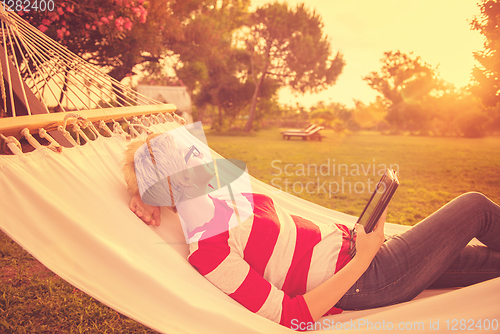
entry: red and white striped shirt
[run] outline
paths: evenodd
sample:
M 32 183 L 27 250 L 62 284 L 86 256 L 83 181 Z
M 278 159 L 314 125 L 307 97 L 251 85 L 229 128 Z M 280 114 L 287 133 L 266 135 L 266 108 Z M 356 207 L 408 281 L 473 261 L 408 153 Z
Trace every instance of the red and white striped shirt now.
M 235 227 L 230 221 L 235 219 L 234 210 L 227 202 L 213 197 L 215 212 L 213 219 L 202 226 L 202 232 L 198 231 L 198 241 L 190 244 L 189 262 L 206 278 L 220 289 L 251 311 L 290 328 L 292 320 L 309 323 L 313 320 L 302 295 L 318 286 L 338 271 L 350 260 L 349 251 L 349 232 L 346 226 L 338 224 L 319 226 L 308 220 L 289 214 L 275 205 L 270 197 L 259 194 L 242 194 L 253 212 L 250 217 Z M 210 231 L 221 231 L 223 226 L 228 227 L 221 233 L 210 236 Z M 340 313 L 338 309 L 333 308 L 327 314 Z M 199 237 L 207 232 L 208 238 Z M 238 211 L 242 210 L 242 205 L 238 205 Z

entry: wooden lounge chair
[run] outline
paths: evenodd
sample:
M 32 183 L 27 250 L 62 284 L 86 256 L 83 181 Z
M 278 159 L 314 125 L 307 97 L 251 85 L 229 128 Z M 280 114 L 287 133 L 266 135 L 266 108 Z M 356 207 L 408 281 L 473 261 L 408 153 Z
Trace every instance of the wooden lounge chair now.
M 288 133 L 289 132 L 297 133 L 298 132 L 306 132 L 310 131 L 316 127 L 318 126 L 312 123 L 311 123 L 304 129 L 288 129 L 280 132 L 282 133 L 282 134 L 286 132 Z
M 292 137 L 300 137 L 304 140 L 307 140 L 309 137 L 312 141 L 314 139 L 320 141 L 321 141 L 323 136 L 319 133 L 325 127 L 314 125 L 312 128 L 308 127 L 307 131 L 284 131 L 280 133 L 283 135 L 283 139 L 289 140 Z

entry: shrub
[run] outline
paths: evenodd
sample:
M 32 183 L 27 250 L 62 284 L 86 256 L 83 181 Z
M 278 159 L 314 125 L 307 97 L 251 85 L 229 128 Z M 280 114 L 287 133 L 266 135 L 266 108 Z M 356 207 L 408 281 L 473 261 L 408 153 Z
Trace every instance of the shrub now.
M 458 117 L 456 121 L 459 129 L 463 136 L 470 138 L 475 138 L 484 137 L 486 134 L 486 127 L 489 122 L 489 118 L 486 114 L 479 112 L 471 112 L 462 115 Z

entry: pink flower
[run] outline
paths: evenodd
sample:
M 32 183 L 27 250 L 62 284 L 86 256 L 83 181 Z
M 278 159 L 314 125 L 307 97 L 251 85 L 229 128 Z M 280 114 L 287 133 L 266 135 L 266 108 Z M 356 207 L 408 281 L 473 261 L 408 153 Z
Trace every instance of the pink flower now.
M 138 7 L 134 7 L 133 9 L 132 7 L 132 10 L 134 13 L 136 17 L 141 17 L 141 11 Z
M 44 25 L 40 25 L 38 28 L 43 34 L 48 28 L 48 27 Z
M 66 11 L 72 13 L 74 12 L 74 6 L 68 7 L 70 6 L 66 7 Z
M 86 23 L 88 24 L 85 24 L 85 27 L 87 30 L 90 29 L 90 24 Z
M 101 20 L 104 24 L 108 24 L 109 23 L 109 19 L 106 17 L 102 17 Z
M 96 30 L 96 26 L 94 25 L 92 25 L 91 28 L 92 30 Z
M 62 7 L 58 7 L 57 9 L 57 13 L 60 15 L 63 15 L 64 13 L 64 9 L 63 11 Z
M 65 36 L 69 36 L 70 34 L 70 32 L 68 31 L 66 31 Z
M 141 23 L 145 23 L 147 19 L 147 13 L 148 13 L 146 9 L 144 7 L 140 6 L 138 7 L 141 12 L 141 16 L 140 21 Z
M 62 29 L 58 29 L 57 31 L 57 35 L 58 39 L 63 39 L 64 35 L 64 31 L 63 33 Z
M 132 23 L 129 18 L 126 18 L 125 21 L 124 27 L 128 30 L 130 31 L 132 28 Z
M 116 28 L 120 31 L 124 31 L 123 30 L 124 19 L 121 17 L 120 17 L 115 20 L 115 24 Z
M 54 21 L 59 20 L 59 15 L 58 15 L 54 12 L 49 12 L 49 14 L 48 15 L 50 20 Z
M 43 19 L 42 22 L 43 25 L 47 26 L 51 24 L 51 21 L 47 19 Z

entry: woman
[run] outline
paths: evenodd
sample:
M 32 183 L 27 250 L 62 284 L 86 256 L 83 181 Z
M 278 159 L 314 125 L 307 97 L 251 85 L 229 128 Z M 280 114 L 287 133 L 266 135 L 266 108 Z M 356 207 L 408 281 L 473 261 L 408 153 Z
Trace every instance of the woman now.
M 170 195 L 184 224 L 183 228 L 190 248 L 189 262 L 213 284 L 252 311 L 285 326 L 315 321 L 324 315 L 346 310 L 373 308 L 411 300 L 426 288 L 464 286 L 500 276 L 500 207 L 479 193 L 467 193 L 457 198 L 403 234 L 395 236 L 386 241 L 384 234 L 385 212 L 373 232 L 366 234 L 362 226 L 355 226 L 357 253 L 352 259 L 349 255 L 351 236 L 347 227 L 337 224 L 325 227 L 285 212 L 266 195 L 238 193 L 233 199 L 241 204 L 237 207 L 250 207 L 253 215 L 234 225 L 236 213 L 234 202 L 210 196 L 210 181 L 216 173 L 206 165 L 207 159 L 190 147 L 178 146 L 168 133 L 159 137 L 149 139 L 149 143 L 140 142 L 129 145 L 124 170 L 129 188 L 134 195 L 129 208 L 147 224 L 160 225 L 160 208 L 143 203 L 139 194 L 136 177 L 142 178 L 141 165 L 146 160 L 133 160 L 138 152 L 153 152 L 151 146 L 164 144 L 152 157 L 152 161 L 168 161 L 157 168 L 165 175 L 172 175 L 168 182 Z M 467 246 L 474 237 L 487 246 Z M 176 161 L 176 167 L 172 167 L 172 161 Z

